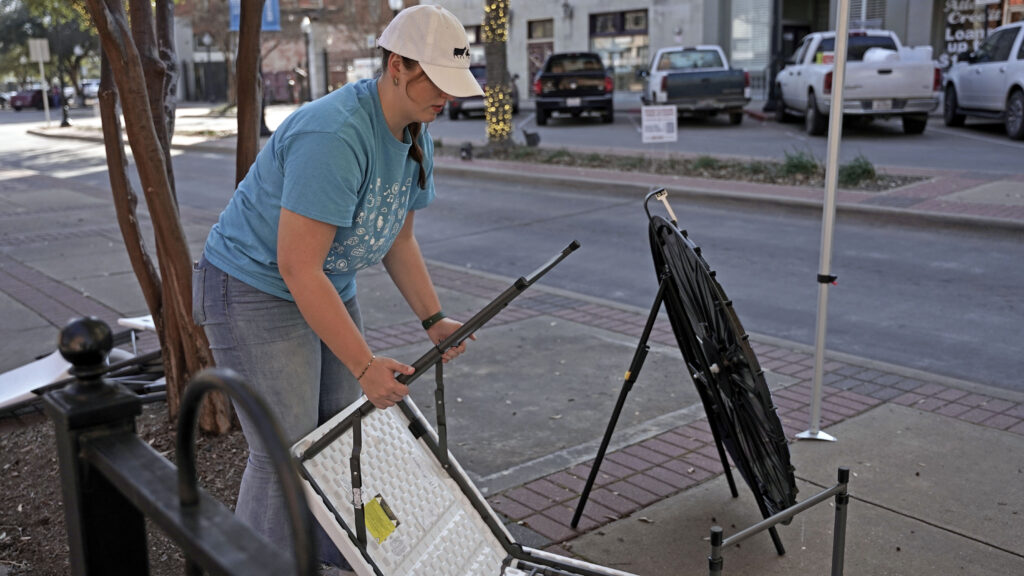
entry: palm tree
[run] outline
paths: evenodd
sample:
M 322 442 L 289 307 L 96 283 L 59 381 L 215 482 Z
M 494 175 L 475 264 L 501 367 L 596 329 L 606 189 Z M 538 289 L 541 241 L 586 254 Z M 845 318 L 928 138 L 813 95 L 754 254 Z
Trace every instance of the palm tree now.
M 511 79 L 508 73 L 506 49 L 508 34 L 509 0 L 487 0 L 484 7 L 485 15 L 481 34 L 485 50 L 487 81 L 485 95 L 485 113 L 487 128 L 488 145 L 495 147 L 506 147 L 512 144 L 512 116 Z

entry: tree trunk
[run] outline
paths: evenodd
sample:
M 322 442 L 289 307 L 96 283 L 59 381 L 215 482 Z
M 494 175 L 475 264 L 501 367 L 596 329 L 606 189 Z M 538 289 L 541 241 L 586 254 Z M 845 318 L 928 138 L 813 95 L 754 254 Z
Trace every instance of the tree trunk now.
M 164 84 L 162 88 L 163 100 L 163 117 L 168 137 L 168 145 L 173 137 L 175 127 L 177 100 L 177 85 L 180 72 L 174 42 L 174 0 L 157 0 L 155 4 L 156 9 L 155 18 L 156 33 L 158 56 L 163 65 L 164 73 Z M 172 164 L 170 158 L 170 149 L 169 144 L 165 150 L 167 164 L 172 167 L 167 173 L 172 193 L 176 193 Z
M 132 21 L 138 23 L 137 30 L 130 30 L 123 4 L 118 0 L 87 0 L 87 7 L 99 34 L 104 52 L 118 90 L 105 92 L 120 98 L 126 131 L 154 229 L 157 258 L 163 290 L 151 277 L 152 265 L 133 261 L 133 268 L 145 270 L 139 281 L 148 292 L 146 297 L 160 336 L 167 386 L 169 416 L 176 418 L 182 393 L 191 375 L 212 363 L 205 335 L 191 320 L 191 264 L 188 247 L 173 194 L 169 151 L 170 135 L 167 131 L 163 93 L 165 86 L 165 67 L 156 54 L 149 0 L 131 1 Z M 205 430 L 222 433 L 230 429 L 231 419 L 230 405 L 225 397 L 212 397 L 205 407 L 199 423 Z M 144 247 L 138 239 L 137 221 L 132 214 L 122 219 L 134 230 L 124 233 L 130 256 L 137 250 L 144 253 Z M 119 128 L 104 127 L 106 146 L 123 160 L 123 145 Z M 112 187 L 123 194 L 127 188 L 116 180 L 123 177 L 123 167 L 116 177 L 112 171 Z M 116 119 L 116 106 L 107 102 L 109 117 Z M 118 200 L 119 206 L 130 206 L 134 202 L 130 197 Z
M 247 173 L 259 150 L 259 141 L 262 93 L 262 86 L 259 76 L 260 48 L 260 34 L 263 6 L 263 0 L 257 0 L 253 2 L 243 2 L 241 6 L 238 56 L 236 73 L 238 101 L 237 110 L 237 126 L 236 163 L 235 184 L 238 185 Z
M 137 213 L 138 197 L 128 178 L 128 161 L 125 153 L 118 108 L 118 99 L 110 65 L 105 53 L 101 53 L 101 76 L 98 95 L 108 171 L 117 219 L 133 270 L 139 283 L 148 308 L 152 315 L 162 344 L 164 329 L 162 315 L 158 313 L 162 307 L 162 290 L 161 281 L 139 229 Z
M 509 0 L 488 0 L 485 5 L 485 17 L 482 29 L 482 39 L 484 44 L 486 63 L 487 85 L 485 92 L 485 111 L 488 146 L 495 147 L 508 147 L 512 145 L 512 113 L 511 80 L 508 73 L 506 49 L 508 34 Z

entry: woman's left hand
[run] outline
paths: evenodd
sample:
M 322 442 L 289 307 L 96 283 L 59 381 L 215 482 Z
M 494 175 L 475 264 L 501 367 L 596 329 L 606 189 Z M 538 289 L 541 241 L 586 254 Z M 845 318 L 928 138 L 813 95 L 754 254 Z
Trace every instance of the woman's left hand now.
M 462 326 L 462 323 L 450 318 L 443 318 L 428 329 L 427 333 L 431 341 L 436 345 L 447 338 Z M 465 340 L 457 346 L 453 346 L 444 351 L 442 356 L 443 362 L 447 363 L 462 354 L 466 349 L 466 342 Z M 475 334 L 469 336 L 469 339 L 476 340 Z

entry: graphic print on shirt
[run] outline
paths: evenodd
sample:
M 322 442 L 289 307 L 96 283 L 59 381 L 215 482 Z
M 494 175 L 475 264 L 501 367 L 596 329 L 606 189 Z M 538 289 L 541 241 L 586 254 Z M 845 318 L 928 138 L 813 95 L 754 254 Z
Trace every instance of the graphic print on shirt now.
M 407 212 L 412 179 L 408 178 L 404 184 L 398 182 L 385 186 L 378 177 L 374 190 L 367 194 L 350 228 L 340 229 L 324 263 L 324 270 L 328 273 L 353 272 L 373 265 L 380 261 L 390 248 L 394 239 L 404 222 Z

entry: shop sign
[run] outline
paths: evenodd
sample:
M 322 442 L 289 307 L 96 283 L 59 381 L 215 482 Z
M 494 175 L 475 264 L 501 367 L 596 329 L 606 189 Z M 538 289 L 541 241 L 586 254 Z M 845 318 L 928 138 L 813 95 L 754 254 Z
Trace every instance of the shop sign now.
M 946 68 L 976 49 L 986 37 L 985 29 L 986 25 L 991 29 L 1000 25 L 1002 18 L 1001 0 L 946 0 L 943 8 L 944 20 L 944 29 L 942 43 L 942 51 L 937 60 L 941 67 Z

